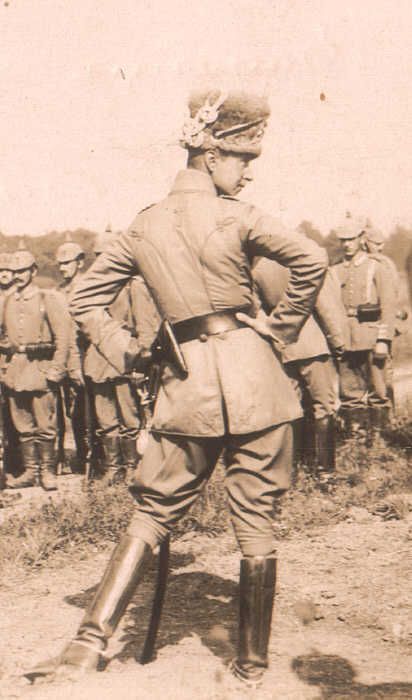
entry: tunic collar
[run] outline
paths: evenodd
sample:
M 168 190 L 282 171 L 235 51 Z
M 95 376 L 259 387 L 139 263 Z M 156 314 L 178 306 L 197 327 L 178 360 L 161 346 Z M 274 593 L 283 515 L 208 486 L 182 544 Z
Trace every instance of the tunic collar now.
M 344 261 L 344 265 L 345 267 L 349 267 L 352 265 L 356 267 L 357 267 L 364 263 L 368 256 L 365 252 L 361 251 L 357 253 L 356 254 L 352 259 Z
M 32 298 L 37 294 L 39 290 L 37 286 L 33 284 L 29 284 L 27 287 L 22 290 L 22 292 L 16 291 L 15 292 L 15 298 L 17 299 L 28 300 Z
M 178 172 L 171 190 L 170 194 L 181 192 L 205 192 L 217 196 L 216 188 L 210 176 L 202 171 L 191 168 L 187 168 Z

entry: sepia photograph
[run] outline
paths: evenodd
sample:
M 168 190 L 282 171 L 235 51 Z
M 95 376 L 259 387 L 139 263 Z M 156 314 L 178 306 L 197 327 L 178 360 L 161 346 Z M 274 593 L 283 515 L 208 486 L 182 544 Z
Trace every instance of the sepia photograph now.
M 412 7 L 409 0 L 204 0 L 0 0 L 0 698 L 7 700 L 385 700 L 412 700 L 412 107 Z

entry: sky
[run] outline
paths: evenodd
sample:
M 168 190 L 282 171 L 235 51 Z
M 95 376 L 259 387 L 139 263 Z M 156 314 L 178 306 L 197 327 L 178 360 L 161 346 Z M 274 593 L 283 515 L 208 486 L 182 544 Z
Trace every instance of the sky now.
M 185 152 L 177 145 L 189 91 L 202 85 L 251 89 L 268 96 L 272 111 L 261 158 L 254 163 L 254 181 L 241 195 L 294 228 L 305 218 L 325 234 L 342 221 L 347 209 L 357 216 L 367 216 L 387 233 L 397 225 L 412 226 L 412 4 L 406 0 L 202 0 L 0 0 L 0 232 L 31 235 L 82 227 L 102 231 L 109 221 L 115 230 L 125 228 L 140 209 L 165 196 L 178 169 L 184 167 Z

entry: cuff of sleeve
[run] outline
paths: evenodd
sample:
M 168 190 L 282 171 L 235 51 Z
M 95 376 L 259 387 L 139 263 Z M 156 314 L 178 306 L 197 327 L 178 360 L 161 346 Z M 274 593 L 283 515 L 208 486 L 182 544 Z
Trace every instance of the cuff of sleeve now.
M 380 325 L 378 331 L 377 340 L 382 341 L 388 342 L 388 344 L 391 340 L 391 338 L 388 327 L 385 325 Z

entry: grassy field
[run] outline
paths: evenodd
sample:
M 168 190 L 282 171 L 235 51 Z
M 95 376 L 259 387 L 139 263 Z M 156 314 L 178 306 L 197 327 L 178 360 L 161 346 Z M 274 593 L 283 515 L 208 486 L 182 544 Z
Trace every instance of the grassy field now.
M 400 418 L 396 425 L 387 431 L 385 442 L 380 439 L 372 448 L 365 446 L 363 439 L 349 440 L 338 447 L 336 477 L 326 490 L 305 468 L 300 469 L 294 487 L 284 499 L 281 512 L 273 522 L 278 538 L 287 538 L 303 530 L 308 531 L 350 518 L 360 512 L 379 513 L 383 519 L 403 519 L 412 509 L 412 461 L 410 457 L 412 446 L 412 422 Z M 72 556 L 83 558 L 117 540 L 126 527 L 133 508 L 133 502 L 125 485 L 121 484 L 109 489 L 103 487 L 97 482 L 81 490 L 78 480 L 69 496 L 59 501 L 51 499 L 20 514 L 17 505 L 0 527 L 0 581 L 25 571 L 66 564 Z M 206 533 L 212 537 L 224 531 L 229 525 L 224 488 L 224 466 L 219 464 L 207 488 L 190 513 L 181 522 L 174 532 L 174 537 L 178 538 L 190 532 Z

